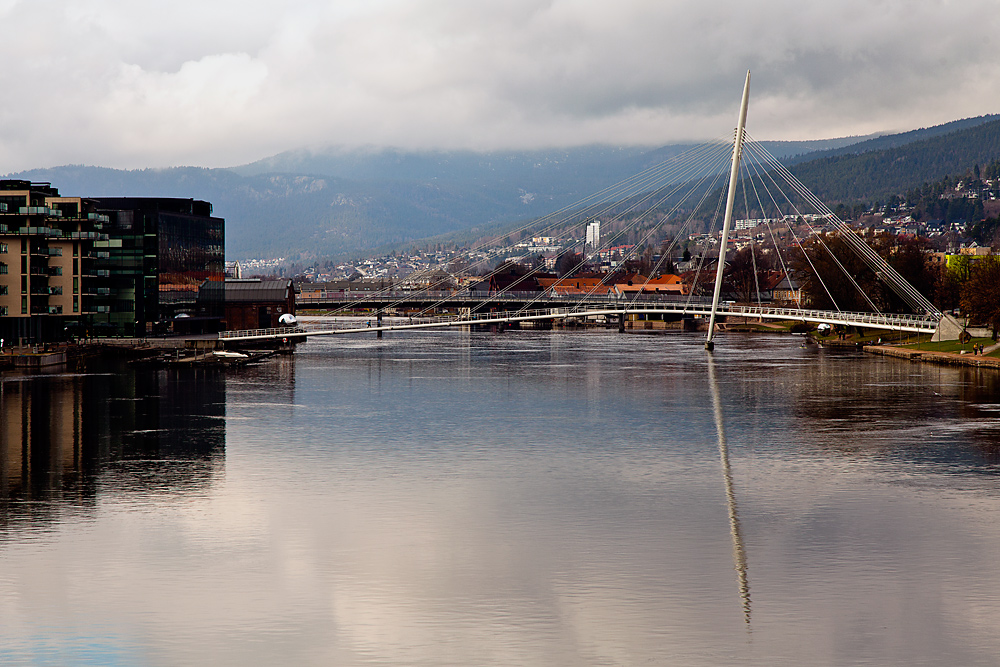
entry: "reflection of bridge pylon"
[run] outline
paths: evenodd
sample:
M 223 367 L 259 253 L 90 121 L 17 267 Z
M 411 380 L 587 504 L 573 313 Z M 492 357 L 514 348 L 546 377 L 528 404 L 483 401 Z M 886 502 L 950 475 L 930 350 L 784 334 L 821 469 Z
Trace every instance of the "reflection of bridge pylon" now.
M 742 603 L 744 619 L 748 627 L 751 621 L 751 603 L 748 579 L 748 567 L 746 551 L 743 542 L 730 464 L 720 397 L 715 375 L 714 359 L 709 355 L 707 360 L 709 386 L 712 396 L 715 422 L 717 431 L 720 460 L 723 474 L 733 549 L 734 568 L 737 574 L 739 592 Z

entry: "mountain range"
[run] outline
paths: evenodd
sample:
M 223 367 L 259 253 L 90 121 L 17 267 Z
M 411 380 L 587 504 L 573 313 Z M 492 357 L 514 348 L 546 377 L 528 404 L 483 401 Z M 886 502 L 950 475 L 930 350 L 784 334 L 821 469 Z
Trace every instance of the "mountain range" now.
M 300 260 L 365 255 L 374 250 L 447 233 L 493 227 L 548 214 L 656 164 L 690 150 L 693 145 L 681 144 L 658 147 L 589 146 L 546 150 L 477 152 L 465 151 L 408 151 L 385 148 L 293 150 L 249 164 L 226 169 L 183 168 L 124 170 L 74 165 L 12 173 L 6 177 L 49 182 L 65 196 L 155 196 L 203 199 L 213 203 L 215 214 L 227 219 L 227 258 L 236 259 L 285 257 Z M 949 174 L 959 173 L 1000 156 L 1000 116 L 985 116 L 899 134 L 800 142 L 761 142 L 772 154 L 788 163 L 803 182 L 831 203 L 847 199 L 882 197 Z

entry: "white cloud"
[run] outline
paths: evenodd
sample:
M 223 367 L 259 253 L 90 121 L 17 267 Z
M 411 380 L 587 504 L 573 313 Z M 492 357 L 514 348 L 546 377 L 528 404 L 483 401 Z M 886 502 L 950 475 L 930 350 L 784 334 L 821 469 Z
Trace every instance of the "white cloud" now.
M 757 138 L 801 139 L 916 127 L 1000 110 L 1000 95 L 991 84 L 1000 74 L 989 50 L 1000 19 L 986 0 L 924 3 L 850 0 L 805 4 L 788 0 L 706 3 L 623 0 L 614 3 L 585 0 L 293 0 L 282 4 L 231 0 L 128 2 L 121 0 L 57 0 L 34 2 L 0 1 L 5 36 L 0 51 L 6 66 L 0 76 L 0 172 L 74 162 L 123 167 L 237 164 L 297 146 L 323 144 L 389 144 L 405 147 L 492 148 L 604 142 L 654 143 L 725 135 L 732 128 L 744 70 L 754 70 L 749 127 Z

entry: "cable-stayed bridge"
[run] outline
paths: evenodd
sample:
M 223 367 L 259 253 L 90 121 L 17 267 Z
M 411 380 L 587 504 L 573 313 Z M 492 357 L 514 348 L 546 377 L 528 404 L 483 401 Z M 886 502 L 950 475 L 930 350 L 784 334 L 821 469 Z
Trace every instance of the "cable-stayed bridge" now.
M 705 144 L 539 220 L 535 220 L 468 251 L 468 267 L 497 265 L 484 278 L 497 276 L 513 252 L 509 242 L 530 232 L 540 236 L 588 224 L 588 238 L 579 261 L 572 243 L 561 253 L 576 263 L 561 275 L 579 275 L 593 258 L 624 241 L 632 241 L 630 255 L 660 243 L 662 225 L 674 221 L 673 239 L 662 240 L 660 258 L 628 297 L 609 288 L 610 272 L 584 294 L 558 296 L 544 291 L 522 292 L 542 267 L 536 266 L 489 294 L 442 289 L 451 277 L 446 266 L 434 267 L 437 274 L 422 291 L 397 294 L 391 287 L 363 299 L 374 312 L 363 327 L 346 324 L 223 332 L 219 337 L 225 341 L 302 340 L 312 336 L 476 326 L 600 317 L 617 319 L 622 324 L 630 315 L 708 318 L 706 348 L 712 350 L 717 318 L 734 317 L 768 320 L 789 320 L 935 335 L 937 339 L 958 338 L 962 326 L 937 308 L 884 258 L 745 131 L 751 77 L 748 71 L 735 133 L 730 140 Z M 727 271 L 726 257 L 734 211 L 742 206 L 747 220 L 766 221 L 775 261 L 786 278 L 794 272 L 810 271 L 822 289 L 821 300 L 832 306 L 825 309 L 764 305 L 757 284 L 757 305 L 727 303 L 720 298 Z M 705 224 L 712 239 L 721 217 L 718 257 L 702 252 L 686 297 L 650 297 L 645 287 L 670 265 L 665 263 L 681 240 Z M 846 257 L 836 255 L 828 242 L 834 237 L 860 260 L 867 278 L 845 268 Z M 589 224 L 601 217 L 612 231 L 597 248 L 591 241 Z M 702 273 L 714 283 L 711 300 L 692 296 L 705 290 L 698 282 Z M 417 308 L 415 315 L 403 321 L 384 322 L 382 317 Z M 359 303 L 346 301 L 327 314 L 345 314 Z M 825 262 L 840 273 L 824 278 L 816 264 Z M 848 299 L 871 309 L 869 313 L 841 307 Z M 758 280 L 757 253 L 750 238 L 755 280 Z M 713 215 L 708 204 L 712 193 L 719 192 Z M 644 217 L 659 220 L 649 228 L 639 226 Z M 433 316 L 445 308 L 457 311 L 458 315 Z M 728 171 L 728 189 L 720 186 Z M 912 312 L 897 314 L 900 304 Z M 842 286 L 854 291 L 847 298 Z
M 574 307 L 558 307 L 462 314 L 451 316 L 416 318 L 395 317 L 389 323 L 376 316 L 355 322 L 312 323 L 304 326 L 222 332 L 219 339 L 232 342 L 266 341 L 279 339 L 302 340 L 312 336 L 324 336 L 477 326 L 484 327 L 533 321 L 537 322 L 593 318 L 624 318 L 630 315 L 676 316 L 695 318 L 709 318 L 713 311 L 709 302 L 695 304 L 633 301 L 621 304 L 613 302 L 579 304 Z M 822 324 L 850 326 L 902 332 L 932 334 L 938 329 L 939 319 L 933 315 L 895 314 L 817 310 L 771 306 L 719 304 L 715 312 L 720 316 L 782 321 L 794 320 Z

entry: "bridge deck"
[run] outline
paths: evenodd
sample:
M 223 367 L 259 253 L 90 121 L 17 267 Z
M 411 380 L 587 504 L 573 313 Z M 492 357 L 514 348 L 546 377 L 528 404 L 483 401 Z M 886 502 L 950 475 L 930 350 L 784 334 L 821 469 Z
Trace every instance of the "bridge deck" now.
M 508 311 L 467 315 L 431 317 L 399 323 L 360 327 L 335 323 L 319 326 L 232 331 L 219 333 L 220 339 L 234 342 L 285 339 L 302 339 L 310 336 L 355 334 L 383 331 L 399 331 L 462 326 L 499 324 L 530 321 L 581 318 L 603 316 L 625 316 L 631 314 L 677 315 L 707 318 L 712 307 L 708 304 L 695 305 L 652 303 L 630 304 L 626 308 L 624 304 L 592 304 L 585 307 Z M 724 304 L 717 309 L 720 315 L 777 320 L 791 320 L 918 333 L 933 333 L 938 325 L 938 318 L 931 315 L 864 313 Z

